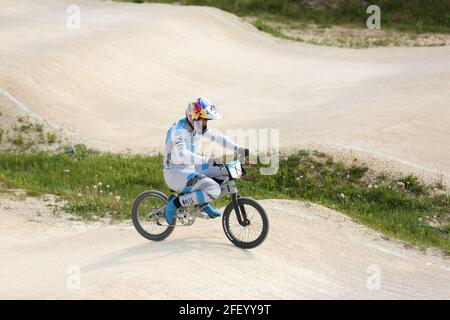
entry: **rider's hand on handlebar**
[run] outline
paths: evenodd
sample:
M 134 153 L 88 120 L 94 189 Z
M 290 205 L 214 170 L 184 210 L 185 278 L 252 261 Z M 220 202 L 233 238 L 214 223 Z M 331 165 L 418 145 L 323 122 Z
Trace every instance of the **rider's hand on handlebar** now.
M 224 166 L 224 164 L 222 158 L 220 158 L 210 157 L 209 159 L 208 157 L 207 163 L 208 165 L 213 166 Z
M 249 149 L 247 148 L 242 147 L 238 147 L 237 150 L 237 156 L 239 160 L 243 163 L 245 162 L 245 160 L 249 155 Z

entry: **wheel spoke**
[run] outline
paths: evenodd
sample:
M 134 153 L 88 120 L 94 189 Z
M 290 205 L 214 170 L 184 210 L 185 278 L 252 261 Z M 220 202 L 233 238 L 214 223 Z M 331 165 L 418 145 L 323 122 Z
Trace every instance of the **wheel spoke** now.
M 165 207 L 166 201 L 156 196 L 151 195 L 141 201 L 137 209 L 137 217 L 138 223 L 143 230 L 147 233 L 153 236 L 157 236 L 163 234 L 168 228 L 168 226 L 162 225 L 161 226 L 155 223 L 161 219 L 160 217 L 156 218 L 157 215 L 160 214 L 161 209 Z M 153 220 L 156 219 L 157 221 Z
M 242 204 L 246 213 L 247 220 L 251 223 L 247 226 L 243 226 L 239 224 L 237 217 L 234 211 L 230 213 L 228 220 L 228 229 L 232 236 L 237 240 L 243 242 L 249 243 L 255 241 L 259 238 L 262 233 L 264 227 L 264 223 L 260 214 L 258 210 L 254 207 L 250 205 L 246 204 Z

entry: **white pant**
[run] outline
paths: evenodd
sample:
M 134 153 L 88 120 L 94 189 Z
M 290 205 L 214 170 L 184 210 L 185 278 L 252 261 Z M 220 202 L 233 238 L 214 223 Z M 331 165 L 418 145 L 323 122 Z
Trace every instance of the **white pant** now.
M 194 165 L 181 168 L 172 168 L 164 170 L 164 178 L 166 183 L 170 189 L 183 194 L 179 198 L 182 206 L 186 206 L 198 204 L 208 203 L 218 198 L 221 192 L 221 188 L 219 184 L 211 178 L 225 180 L 227 176 L 227 172 L 225 166 L 211 166 L 206 164 Z

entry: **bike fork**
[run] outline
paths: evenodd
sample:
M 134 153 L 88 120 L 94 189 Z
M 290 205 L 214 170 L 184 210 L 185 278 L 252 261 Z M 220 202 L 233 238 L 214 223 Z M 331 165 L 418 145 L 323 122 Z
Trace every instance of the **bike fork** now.
M 241 226 L 246 226 L 250 223 L 247 217 L 247 215 L 245 211 L 244 205 L 239 205 L 238 201 L 239 195 L 238 193 L 233 193 L 232 196 L 232 201 L 233 205 L 238 221 Z

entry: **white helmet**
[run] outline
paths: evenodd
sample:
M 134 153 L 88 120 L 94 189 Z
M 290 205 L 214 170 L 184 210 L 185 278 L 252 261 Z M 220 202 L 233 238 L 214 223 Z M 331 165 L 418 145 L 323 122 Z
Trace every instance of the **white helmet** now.
M 194 129 L 198 133 L 202 133 L 204 130 L 199 120 L 202 119 L 214 120 L 218 120 L 223 118 L 221 114 L 217 112 L 217 109 L 207 98 L 201 97 L 192 102 L 190 102 L 186 110 L 186 116 L 188 120 Z

